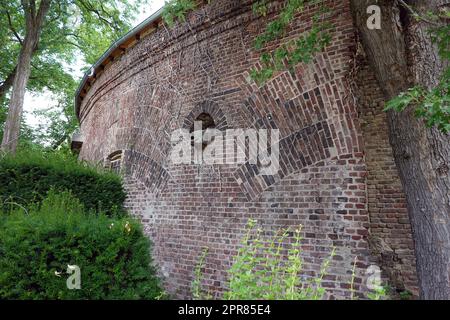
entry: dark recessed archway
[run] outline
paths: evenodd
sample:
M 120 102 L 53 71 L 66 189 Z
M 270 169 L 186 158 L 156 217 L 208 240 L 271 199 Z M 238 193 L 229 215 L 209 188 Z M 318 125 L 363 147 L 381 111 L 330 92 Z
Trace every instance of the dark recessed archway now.
M 214 123 L 214 128 L 220 131 L 224 131 L 229 129 L 227 118 L 217 103 L 210 101 L 205 101 L 194 108 L 186 117 L 183 124 L 183 128 L 190 130 L 193 128 L 195 121 L 205 121 L 204 125 L 206 125 L 212 120 Z
M 120 173 L 122 166 L 123 151 L 121 150 L 120 150 L 110 154 L 107 158 L 105 163 L 105 167 L 110 170 L 117 173 Z
M 217 127 L 213 118 L 210 114 L 203 112 L 196 118 L 190 129 L 191 137 L 191 146 L 195 145 L 194 137 L 194 133 L 196 130 L 195 124 L 196 122 L 200 122 L 201 123 L 202 135 L 203 136 L 208 129 L 214 129 Z M 208 143 L 204 141 L 203 140 L 202 145 L 203 150 L 207 147 Z

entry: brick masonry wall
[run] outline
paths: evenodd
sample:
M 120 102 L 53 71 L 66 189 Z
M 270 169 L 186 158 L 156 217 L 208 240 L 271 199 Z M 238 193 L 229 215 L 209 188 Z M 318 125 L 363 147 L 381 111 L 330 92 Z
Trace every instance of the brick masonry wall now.
M 389 142 L 386 114 L 383 112 L 384 104 L 383 96 L 372 71 L 369 67 L 363 51 L 359 50 L 355 58 L 356 65 L 355 80 L 357 85 L 356 94 L 361 114 L 361 125 L 363 132 L 367 167 L 368 171 L 368 207 L 370 218 L 370 246 L 375 258 L 374 262 L 384 267 L 383 269 L 392 286 L 398 290 L 407 290 L 417 297 L 418 293 L 414 249 L 411 226 L 409 220 L 405 197 L 398 174 Z
M 193 277 L 193 270 L 204 247 L 210 248 L 205 267 L 204 287 L 219 298 L 226 285 L 226 271 L 230 266 L 248 219 L 257 219 L 260 227 L 267 231 L 275 231 L 283 227 L 303 225 L 305 276 L 315 276 L 320 270 L 320 266 L 335 246 L 337 252 L 325 281 L 328 299 L 348 298 L 353 262 L 357 256 L 355 288 L 360 295 L 365 291 L 366 269 L 371 262 L 385 264 L 388 275 L 398 266 L 378 257 L 369 246 L 374 235 L 388 243 L 402 261 L 401 273 L 408 288 L 414 286 L 414 264 L 404 199 L 392 161 L 386 136 L 380 133 L 375 138 L 372 134 L 386 129 L 381 111 L 374 111 L 382 102 L 378 91 L 373 97 L 367 92 L 367 102 L 355 103 L 348 85 L 356 41 L 348 1 L 323 1 L 331 10 L 329 19 L 335 26 L 332 44 L 308 65 L 299 65 L 293 73 L 279 73 L 262 88 L 248 82 L 249 70 L 258 64 L 258 55 L 253 48 L 253 40 L 265 26 L 265 20 L 253 16 L 250 1 L 223 0 L 202 7 L 188 16 L 188 24 L 178 25 L 172 30 L 161 27 L 107 67 L 83 100 L 80 111 L 81 129 L 85 141 L 79 157 L 95 163 L 101 162 L 111 153 L 124 150 L 123 168 L 129 197 L 127 205 L 131 212 L 142 219 L 147 233 L 154 243 L 153 255 L 168 293 L 177 298 L 188 298 Z M 251 164 L 191 165 L 176 165 L 170 162 L 170 135 L 173 130 L 190 127 L 197 116 L 205 112 L 212 116 L 218 129 L 224 130 L 233 128 L 280 129 L 280 171 L 274 176 L 261 176 Z M 309 28 L 312 15 L 319 9 L 310 5 L 297 19 L 283 41 L 294 38 Z M 372 77 L 368 81 L 363 74 L 360 78 L 362 91 L 378 90 Z M 275 1 L 268 18 L 274 18 L 280 8 L 280 1 Z M 376 127 L 360 127 L 363 120 L 369 123 L 376 120 Z M 385 157 L 379 156 L 375 145 L 379 143 Z

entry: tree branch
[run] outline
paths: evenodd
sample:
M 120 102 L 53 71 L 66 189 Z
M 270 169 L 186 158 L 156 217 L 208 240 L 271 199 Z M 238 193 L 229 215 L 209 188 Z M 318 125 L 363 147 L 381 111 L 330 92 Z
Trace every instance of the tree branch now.
M 23 42 L 21 38 L 15 29 L 13 25 L 11 17 L 9 11 L 5 9 L 6 10 L 4 10 L 7 16 L 8 22 L 9 27 L 12 32 L 21 45 L 23 45 Z
M 34 17 L 31 12 L 30 4 L 30 0 L 21 0 L 21 4 L 24 11 L 25 17 L 26 33 L 30 32 L 33 28 L 33 25 Z
M 28 0 L 29 2 L 30 11 L 31 15 L 33 18 L 33 20 L 36 16 L 36 5 L 35 0 Z
M 103 16 L 99 11 L 99 10 L 95 8 L 92 4 L 88 2 L 85 2 L 82 0 L 77 1 L 88 11 L 89 11 L 95 14 L 99 19 L 112 28 L 117 31 L 117 27 L 114 22 L 111 22 L 104 17 Z
M 36 29 L 40 30 L 44 21 L 44 19 L 50 7 L 51 0 L 41 0 L 40 6 L 35 20 L 36 24 Z
M 435 26 L 439 26 L 439 24 L 435 22 L 428 19 L 421 15 L 413 9 L 413 7 L 408 4 L 403 0 L 398 0 L 400 4 L 410 12 L 412 16 L 417 18 L 423 21 Z

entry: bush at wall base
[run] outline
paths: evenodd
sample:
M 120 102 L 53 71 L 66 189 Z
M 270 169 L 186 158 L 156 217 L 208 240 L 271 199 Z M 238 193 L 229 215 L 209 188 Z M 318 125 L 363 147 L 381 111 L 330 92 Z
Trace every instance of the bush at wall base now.
M 86 212 L 80 202 L 68 192 L 58 194 L 54 191 L 50 191 L 48 196 L 39 207 L 33 206 L 27 211 L 18 207 L 17 211 L 0 214 L 0 299 L 155 299 L 162 295 L 151 262 L 149 240 L 145 237 L 139 224 L 129 218 L 111 218 L 101 214 L 94 214 Z M 67 280 L 77 273 L 67 274 L 68 265 L 80 267 L 81 289 L 68 289 Z M 76 279 L 72 278 L 69 282 L 76 285 Z
M 27 207 L 30 203 L 41 202 L 51 188 L 60 191 L 70 190 L 83 204 L 89 210 L 101 211 L 108 215 L 118 214 L 125 215 L 123 204 L 126 198 L 126 194 L 123 189 L 121 178 L 111 172 L 90 166 L 85 163 L 79 162 L 75 157 L 58 152 L 50 153 L 35 151 L 21 151 L 14 156 L 10 155 L 0 155 L 0 210 L 9 210 L 11 201 Z

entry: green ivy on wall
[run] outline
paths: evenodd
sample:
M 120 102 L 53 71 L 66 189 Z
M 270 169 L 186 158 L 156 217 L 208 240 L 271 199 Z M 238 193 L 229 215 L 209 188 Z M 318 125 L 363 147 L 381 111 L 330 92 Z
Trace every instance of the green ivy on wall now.
M 191 0 L 172 0 L 167 2 L 166 1 L 162 14 L 164 22 L 170 27 L 173 27 L 177 19 L 183 22 L 185 21 L 185 17 L 188 12 L 195 9 L 196 5 L 195 1 Z
M 253 68 L 250 72 L 251 79 L 259 85 L 263 85 L 274 76 L 276 72 L 288 71 L 292 72 L 295 66 L 301 63 L 310 63 L 316 54 L 322 51 L 332 41 L 331 34 L 332 25 L 325 22 L 323 18 L 328 9 L 323 6 L 313 18 L 310 30 L 297 38 L 281 44 L 271 51 L 267 48 L 270 43 L 284 37 L 296 14 L 302 12 L 306 4 L 321 4 L 322 0 L 286 0 L 283 8 L 277 18 L 267 24 L 264 32 L 255 39 L 254 47 L 260 54 L 261 69 Z M 416 116 L 424 119 L 428 127 L 436 127 L 444 133 L 450 133 L 450 67 L 447 67 L 442 76 L 440 82 L 435 88 L 431 89 L 416 86 L 401 94 L 387 103 L 385 111 L 392 110 L 401 112 L 411 105 L 415 106 Z M 196 0 L 171 0 L 166 3 L 163 13 L 163 19 L 171 28 L 177 19 L 184 21 L 187 13 L 196 8 Z M 442 59 L 450 62 L 450 26 L 446 25 L 429 29 L 434 41 L 438 46 Z M 266 17 L 269 11 L 269 0 L 258 0 L 253 5 L 253 11 L 256 15 Z M 434 14 L 430 13 L 426 20 L 443 18 Z M 449 19 L 450 15 L 448 11 L 444 18 Z M 422 19 L 418 15 L 416 19 Z
M 261 85 L 270 80 L 277 71 L 292 71 L 294 67 L 300 63 L 308 63 L 313 59 L 314 55 L 321 51 L 330 43 L 331 39 L 329 31 L 331 25 L 320 21 L 323 14 L 328 11 L 323 9 L 313 17 L 312 27 L 307 33 L 295 39 L 280 45 L 274 50 L 267 50 L 266 47 L 270 42 L 275 41 L 284 37 L 290 25 L 294 19 L 295 15 L 303 11 L 306 2 L 314 4 L 321 2 L 317 0 L 287 0 L 285 5 L 276 19 L 267 24 L 265 31 L 255 39 L 254 47 L 260 54 L 260 60 L 262 65 L 262 69 L 258 70 L 254 68 L 250 72 L 252 80 Z M 195 0 L 171 0 L 166 3 L 163 12 L 163 19 L 169 27 L 173 27 L 177 19 L 184 22 L 186 14 L 197 7 Z M 252 7 L 255 14 L 259 16 L 267 16 L 269 10 L 268 6 L 269 0 L 259 0 L 254 3 Z
M 322 17 L 328 10 L 323 7 L 313 16 L 312 23 L 310 30 L 297 38 L 286 43 L 280 44 L 275 50 L 265 50 L 265 48 L 270 42 L 278 40 L 285 36 L 290 24 L 294 19 L 296 15 L 304 10 L 305 3 L 313 4 L 320 3 L 318 1 L 292 0 L 287 0 L 286 4 L 276 19 L 268 23 L 264 33 L 256 38 L 255 43 L 255 49 L 261 52 L 260 60 L 263 68 L 260 71 L 255 68 L 251 70 L 251 78 L 260 86 L 272 78 L 275 72 L 288 71 L 293 72 L 294 67 L 301 63 L 310 63 L 316 54 L 322 51 L 331 41 L 331 35 L 330 31 L 332 25 L 323 21 Z M 256 15 L 266 16 L 268 11 L 268 0 L 262 0 L 257 2 L 253 6 L 253 10 Z

